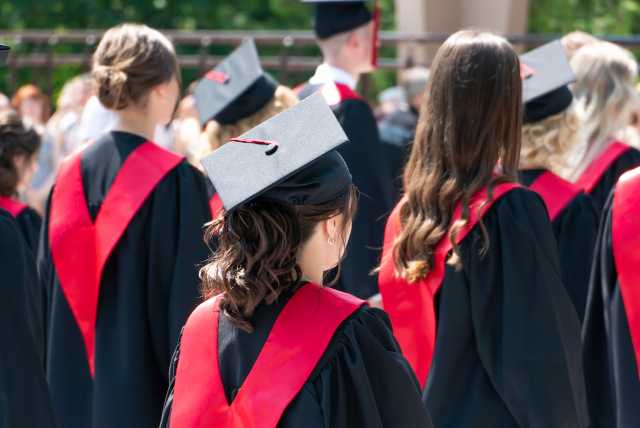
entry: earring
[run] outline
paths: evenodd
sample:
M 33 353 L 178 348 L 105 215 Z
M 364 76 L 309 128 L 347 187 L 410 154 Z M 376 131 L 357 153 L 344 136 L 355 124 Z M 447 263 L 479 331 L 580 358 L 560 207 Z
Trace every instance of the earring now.
M 335 239 L 332 237 L 330 237 L 327 242 L 328 242 L 328 244 L 332 246 L 335 245 Z

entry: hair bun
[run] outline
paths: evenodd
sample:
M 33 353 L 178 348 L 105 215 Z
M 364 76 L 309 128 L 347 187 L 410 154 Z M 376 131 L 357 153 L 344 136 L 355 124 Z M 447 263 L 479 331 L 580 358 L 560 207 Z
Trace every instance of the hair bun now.
M 124 71 L 120 70 L 113 66 L 100 65 L 94 68 L 93 75 L 97 85 L 97 91 L 98 97 L 103 106 L 109 109 L 113 109 L 117 110 L 127 107 L 126 99 L 123 95 L 127 80 L 127 75 Z

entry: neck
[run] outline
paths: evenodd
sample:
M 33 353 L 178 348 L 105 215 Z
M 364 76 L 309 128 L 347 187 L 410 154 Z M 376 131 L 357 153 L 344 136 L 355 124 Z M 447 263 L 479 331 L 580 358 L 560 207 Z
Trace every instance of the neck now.
M 298 258 L 298 266 L 300 267 L 304 279 L 316 284 L 321 285 L 323 284 L 323 277 L 324 271 L 322 267 L 318 262 L 317 253 L 315 257 L 313 252 L 304 250 L 299 253 Z
M 144 137 L 149 141 L 153 141 L 155 137 L 155 133 L 156 125 L 155 121 L 149 120 L 148 113 L 137 109 L 127 109 L 118 112 L 118 118 L 114 127 L 114 131 L 120 131 L 138 135 Z
M 357 82 L 359 78 L 360 74 L 359 72 L 355 71 L 354 67 L 353 67 L 346 61 L 341 60 L 341 58 L 326 58 L 324 63 L 330 66 L 341 70 L 345 72 L 351 76 L 353 80 Z

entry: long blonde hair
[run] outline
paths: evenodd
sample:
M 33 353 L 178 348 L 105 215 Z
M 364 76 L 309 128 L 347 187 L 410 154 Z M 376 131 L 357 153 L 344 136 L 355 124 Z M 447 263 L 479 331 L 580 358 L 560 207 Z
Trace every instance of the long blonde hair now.
M 566 178 L 570 173 L 569 163 L 567 159 L 569 150 L 575 146 L 578 140 L 580 125 L 580 121 L 573 105 L 564 111 L 534 123 L 524 124 L 522 131 L 522 142 L 520 160 L 520 169 L 535 168 L 541 168 L 550 170 L 556 174 Z
M 281 85 L 277 87 L 272 99 L 266 105 L 256 112 L 231 124 L 223 125 L 213 120 L 207 124 L 201 138 L 200 143 L 196 151 L 195 156 L 199 159 L 203 157 L 221 146 L 232 138 L 236 137 L 253 128 L 264 121 L 296 104 L 298 100 L 297 96 L 294 91 L 287 87 Z
M 630 124 L 632 111 L 636 108 L 637 97 L 634 85 L 637 77 L 637 64 L 632 54 L 627 50 L 608 42 L 599 42 L 581 47 L 570 62 L 577 79 L 573 87 L 573 91 L 576 101 L 577 112 L 583 124 L 581 137 L 572 154 L 572 178 L 577 178 L 584 170 L 606 147 L 618 131 Z

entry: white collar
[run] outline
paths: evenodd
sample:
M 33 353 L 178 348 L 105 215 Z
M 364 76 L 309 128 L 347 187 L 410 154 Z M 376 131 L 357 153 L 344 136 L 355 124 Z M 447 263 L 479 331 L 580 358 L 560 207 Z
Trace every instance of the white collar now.
M 328 64 L 324 63 L 317 67 L 315 73 L 308 82 L 313 85 L 319 85 L 334 82 L 344 84 L 355 90 L 357 84 L 357 80 L 353 78 L 350 74 L 343 70 L 332 66 Z

